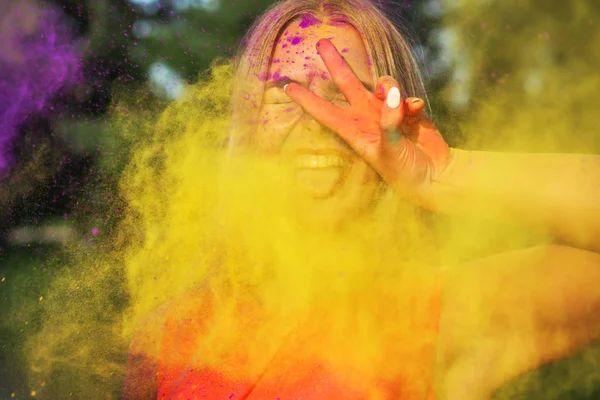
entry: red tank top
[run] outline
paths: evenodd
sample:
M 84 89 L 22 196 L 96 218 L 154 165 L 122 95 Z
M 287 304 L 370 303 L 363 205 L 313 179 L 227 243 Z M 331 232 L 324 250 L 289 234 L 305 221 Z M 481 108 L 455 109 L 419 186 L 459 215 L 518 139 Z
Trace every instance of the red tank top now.
M 297 347 L 283 350 L 274 358 L 260 377 L 252 381 L 241 381 L 229 378 L 221 370 L 194 367 L 195 347 L 199 335 L 206 331 L 206 325 L 210 319 L 212 306 L 210 297 L 200 294 L 186 296 L 185 304 L 172 311 L 165 324 L 158 365 L 158 399 L 260 400 L 297 400 L 366 399 L 373 398 L 395 400 L 422 400 L 426 394 L 422 392 L 417 395 L 407 393 L 404 389 L 401 375 L 392 382 L 382 382 L 378 390 L 378 396 L 373 397 L 350 387 L 337 374 L 318 362 L 294 362 L 294 351 L 302 351 Z M 434 353 L 434 340 L 431 345 L 415 357 L 422 366 L 419 379 L 425 379 L 428 385 L 426 400 L 435 400 L 430 384 Z M 421 318 L 416 329 L 428 329 L 437 331 L 441 296 L 441 290 L 436 290 L 427 306 L 429 312 L 426 318 Z

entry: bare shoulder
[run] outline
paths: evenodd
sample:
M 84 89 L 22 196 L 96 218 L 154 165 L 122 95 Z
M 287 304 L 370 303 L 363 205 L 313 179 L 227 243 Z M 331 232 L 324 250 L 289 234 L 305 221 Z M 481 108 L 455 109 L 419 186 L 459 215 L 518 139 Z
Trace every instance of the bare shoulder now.
M 562 245 L 546 245 L 496 255 L 472 261 L 446 272 L 444 279 L 444 291 L 440 318 L 438 347 L 436 357 L 436 385 L 439 399 L 473 399 L 488 398 L 498 387 L 522 373 L 571 354 L 600 338 L 600 293 L 597 283 L 600 279 L 600 254 Z

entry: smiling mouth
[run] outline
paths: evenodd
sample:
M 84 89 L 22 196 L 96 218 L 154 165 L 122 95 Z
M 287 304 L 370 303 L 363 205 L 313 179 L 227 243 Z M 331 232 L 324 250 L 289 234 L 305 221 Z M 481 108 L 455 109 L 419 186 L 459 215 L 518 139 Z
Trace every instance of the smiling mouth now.
M 290 161 L 294 172 L 296 186 L 309 196 L 315 198 L 324 199 L 333 196 L 341 186 L 343 186 L 352 164 L 351 157 L 340 151 L 334 150 L 322 150 L 308 149 L 295 152 Z

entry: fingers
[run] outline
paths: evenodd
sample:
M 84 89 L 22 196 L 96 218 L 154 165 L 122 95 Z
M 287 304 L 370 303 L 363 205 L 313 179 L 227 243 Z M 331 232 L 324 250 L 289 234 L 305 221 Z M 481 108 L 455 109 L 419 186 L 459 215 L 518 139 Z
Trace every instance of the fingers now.
M 393 77 L 389 76 L 381 76 L 376 83 L 374 95 L 381 100 L 385 101 L 388 92 L 391 87 L 399 87 L 398 83 Z M 404 111 L 407 116 L 414 116 L 419 114 L 423 110 L 425 106 L 425 102 L 421 99 L 417 97 L 408 97 L 404 102 Z
M 405 111 L 406 115 L 412 116 L 416 116 L 420 114 L 423 110 L 425 106 L 425 102 L 421 99 L 416 97 L 410 97 L 406 99 L 405 104 L 406 104 Z
M 356 104 L 365 99 L 365 95 L 369 93 L 344 59 L 339 53 L 333 44 L 327 39 L 322 39 L 317 42 L 317 51 L 325 64 L 334 82 L 350 104 Z
M 289 83 L 284 86 L 285 93 L 296 103 L 301 106 L 304 110 L 315 118 L 319 122 L 330 129 L 336 132 L 343 131 L 345 117 L 344 119 L 343 109 L 342 109 L 325 100 L 298 84 L 294 83 Z
M 376 96 L 384 100 L 384 104 L 381 110 L 380 125 L 382 132 L 382 145 L 397 143 L 400 139 L 400 125 L 404 117 L 405 110 L 404 103 L 401 97 L 398 83 L 392 77 L 381 77 L 378 81 L 376 88 Z
M 425 104 L 422 99 L 415 97 L 410 97 L 406 99 L 401 98 L 399 86 L 396 80 L 389 76 L 383 76 L 378 79 L 375 91 L 375 96 L 385 101 L 381 112 L 380 125 L 382 132 L 382 145 L 396 144 L 403 138 L 402 134 L 407 130 L 402 128 L 403 124 L 410 126 L 419 120 Z
M 381 100 L 386 101 L 386 96 L 390 88 L 395 86 L 395 87 L 399 88 L 399 84 L 393 77 L 389 76 L 381 76 L 377 81 L 375 88 L 375 96 Z

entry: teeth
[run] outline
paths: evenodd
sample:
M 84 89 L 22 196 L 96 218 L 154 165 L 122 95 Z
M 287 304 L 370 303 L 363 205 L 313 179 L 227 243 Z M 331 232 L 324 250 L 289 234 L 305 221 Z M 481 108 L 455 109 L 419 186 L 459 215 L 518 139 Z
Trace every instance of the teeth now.
M 344 167 L 345 163 L 344 158 L 334 155 L 318 155 L 314 154 L 312 155 L 306 154 L 308 155 L 301 155 L 296 157 L 295 162 L 295 168 L 321 168 L 340 167 Z

